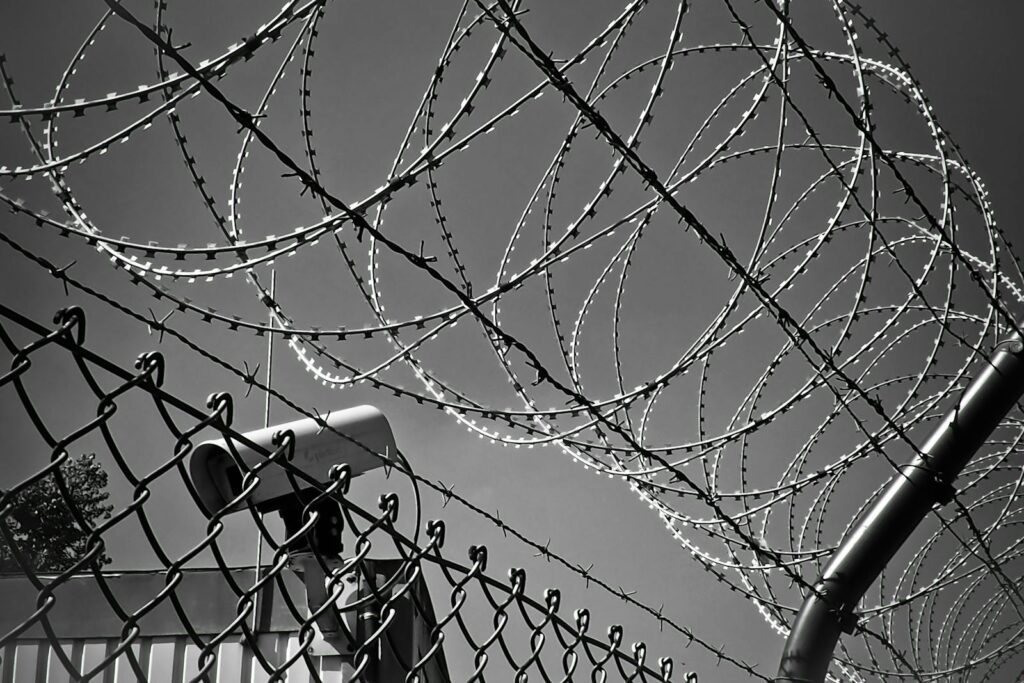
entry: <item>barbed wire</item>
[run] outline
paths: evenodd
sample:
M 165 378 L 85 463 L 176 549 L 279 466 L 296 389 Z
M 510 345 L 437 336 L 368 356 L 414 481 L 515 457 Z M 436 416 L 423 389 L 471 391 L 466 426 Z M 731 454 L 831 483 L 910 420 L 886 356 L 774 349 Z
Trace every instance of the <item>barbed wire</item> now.
M 552 547 L 550 540 L 542 543 L 530 537 L 495 514 L 481 508 L 461 495 L 453 486 L 426 478 L 412 470 L 406 459 L 398 449 L 399 462 L 384 458 L 384 464 L 392 471 L 410 478 L 414 483 L 431 489 L 440 496 L 444 508 L 452 501 L 484 518 L 499 529 L 505 538 L 512 538 L 528 546 L 537 556 L 558 564 L 579 576 L 588 586 L 592 585 L 605 591 L 616 599 L 641 610 L 657 620 L 661 627 L 673 630 L 686 639 L 687 645 L 694 644 L 713 655 L 717 661 L 732 664 L 754 678 L 772 680 L 751 665 L 709 642 L 693 631 L 664 613 L 664 605 L 655 608 L 639 600 L 630 591 L 612 585 L 592 566 L 586 567 L 565 557 Z M 314 409 L 297 404 L 293 399 L 265 383 L 246 369 L 241 369 L 206 349 L 184 335 L 165 320 L 159 321 L 140 313 L 76 280 L 66 269 L 57 267 L 38 255 L 30 253 L 1 233 L 0 241 L 23 257 L 38 265 L 67 286 L 93 297 L 122 314 L 146 326 L 153 332 L 173 338 L 204 359 L 230 372 L 250 387 L 265 392 L 300 415 L 317 420 L 324 419 Z M 324 422 L 325 429 L 334 429 Z M 338 436 L 349 438 L 338 431 Z
M 288 2 L 242 41 L 200 60 L 174 39 L 168 2 L 157 0 L 152 25 L 112 0 L 43 106 L 22 106 L 9 67 L 0 59 L 0 74 L 13 104 L 0 115 L 22 126 L 34 161 L 0 167 L 0 177 L 49 180 L 66 218 L 58 219 L 12 194 L 0 193 L 0 201 L 41 228 L 95 248 L 169 310 L 146 321 L 162 334 L 173 311 L 233 333 L 281 336 L 312 379 L 337 389 L 362 384 L 441 410 L 471 434 L 512 449 L 553 446 L 589 471 L 624 481 L 703 568 L 749 601 L 781 635 L 833 549 L 917 447 L 926 428 L 952 406 L 993 343 L 1017 327 L 1024 277 L 1007 236 L 998 226 L 984 185 L 946 131 L 891 40 L 861 7 L 843 0 L 823 1 L 836 23 L 825 27 L 812 11 L 772 1 L 662 6 L 632 0 L 578 45 L 555 53 L 534 37 L 544 13 L 521 2 L 462 2 L 382 183 L 355 201 L 343 201 L 318 155 L 315 119 L 319 33 L 330 2 Z M 832 675 L 853 682 L 869 676 L 989 678 L 1019 662 L 1022 608 L 1013 531 L 1019 511 L 1019 468 L 1011 461 L 1021 439 L 1021 415 L 1013 413 L 964 475 L 949 512 L 934 511 L 920 549 L 881 577 Z M 215 232 L 215 243 L 174 245 L 108 236 L 90 217 L 68 179 L 68 170 L 130 141 L 163 118 Z M 485 263 L 458 202 L 477 187 L 450 189 L 490 134 L 514 135 L 540 103 L 567 116 L 547 163 L 514 218 L 493 217 L 506 241 L 501 257 Z M 328 316 L 308 324 L 309 312 L 272 295 L 260 275 L 282 257 L 333 250 L 370 322 Z M 72 78 L 114 19 L 129 25 L 155 49 L 156 81 L 117 93 L 69 100 Z M 242 186 L 256 148 L 286 177 L 282 190 L 316 206 L 320 218 L 260 236 L 259 220 L 242 220 Z M 222 212 L 187 135 L 186 103 L 194 97 L 214 103 L 238 126 L 238 148 Z M 255 109 L 245 109 L 218 84 L 287 34 Z M 107 111 L 150 107 L 114 133 L 64 152 L 59 145 L 60 117 L 102 118 Z M 182 294 L 191 285 L 222 282 L 240 273 L 261 305 L 222 312 Z M 479 346 L 499 374 L 482 388 L 435 356 L 444 342 Z M 265 129 L 283 83 L 298 70 L 298 147 Z M 910 115 L 931 148 L 903 149 L 884 121 Z M 700 193 L 726 185 L 753 209 L 739 215 L 709 204 Z M 714 74 L 709 107 L 684 80 L 686 72 Z M 701 43 L 701 32 L 731 25 L 733 39 Z M 67 285 L 79 282 L 44 258 L 35 260 Z M 671 341 L 652 347 L 643 330 L 658 329 Z M 373 360 L 357 360 L 356 341 L 375 347 Z M 659 306 L 675 313 L 675 325 L 657 320 Z M 409 211 L 437 233 L 409 227 Z M 402 386 L 398 373 L 411 372 L 420 386 Z M 255 373 L 227 364 L 257 388 Z M 504 522 L 459 498 L 505 531 Z M 612 154 L 604 169 L 593 163 L 596 153 Z M 662 124 L 667 109 L 684 125 Z
M 378 511 L 365 510 L 347 496 L 352 476 L 347 465 L 334 468 L 329 486 L 290 463 L 296 440 L 292 432 L 281 432 L 269 451 L 231 428 L 233 401 L 227 393 L 212 394 L 204 412 L 160 388 L 167 370 L 159 352 L 141 354 L 133 374 L 84 347 L 85 317 L 80 308 L 61 309 L 54 318 L 57 327 L 49 329 L 0 304 L 0 337 L 10 358 L 10 370 L 0 377 L 0 389 L 14 392 L 24 409 L 24 416 L 52 450 L 49 464 L 0 495 L 0 531 L 23 573 L 38 591 L 37 610 L 0 638 L 0 648 L 34 625 L 43 629 L 62 665 L 75 677 L 92 677 L 124 659 L 141 681 L 148 677 L 130 646 L 145 634 L 138 621 L 164 603 L 170 604 L 194 644 L 200 648 L 198 669 L 191 680 L 204 680 L 216 663 L 218 644 L 231 635 L 242 635 L 271 680 L 282 680 L 292 666 L 306 666 L 317 681 L 318 663 L 307 651 L 321 612 L 361 614 L 371 605 L 381 621 L 353 653 L 354 680 L 361 680 L 380 648 L 403 652 L 392 628 L 401 601 L 411 601 L 415 614 L 429 626 L 430 639 L 419 660 L 403 662 L 406 681 L 422 680 L 427 670 L 440 666 L 447 676 L 445 659 L 459 661 L 458 648 L 469 646 L 475 669 L 469 679 L 474 680 L 504 664 L 522 682 L 535 672 L 545 680 L 585 673 L 602 680 L 617 675 L 624 680 L 671 680 L 672 660 L 661 659 L 656 670 L 645 665 L 646 647 L 638 642 L 629 654 L 621 649 L 623 631 L 618 625 L 609 628 L 607 643 L 588 634 L 591 619 L 586 609 L 577 610 L 572 623 L 559 617 L 560 592 L 547 590 L 541 602 L 525 593 L 526 573 L 521 569 L 510 569 L 508 582 L 487 575 L 487 548 L 471 546 L 468 566 L 451 560 L 442 552 L 446 528 L 440 519 L 425 524 L 426 542 L 418 543 L 398 531 L 399 499 L 395 494 L 382 494 Z M 198 507 L 202 503 L 183 466 L 194 450 L 196 436 L 213 432 L 226 440 L 232 452 L 243 447 L 255 449 L 263 458 L 255 467 L 245 467 L 240 494 L 222 509 L 214 512 L 201 539 L 179 558 L 168 553 L 147 520 L 146 502 L 154 489 L 179 476 Z M 246 502 L 256 518 L 253 496 L 262 470 L 277 467 L 288 470 L 295 491 L 316 491 L 304 509 L 302 527 L 283 540 L 262 529 L 275 552 L 271 563 L 251 586 L 235 582 L 218 544 L 225 517 L 236 503 Z M 21 543 L 6 521 L 19 492 L 46 478 L 53 479 L 77 525 L 88 535 L 88 549 L 69 567 L 55 576 L 44 576 L 21 551 Z M 88 671 L 78 670 L 47 617 L 61 598 L 60 587 L 81 571 L 90 571 L 123 624 L 120 642 Z M 117 602 L 97 561 L 104 548 L 104 538 L 135 517 L 141 520 L 146 539 L 163 563 L 167 585 L 135 611 Z M 99 525 L 82 514 L 60 468 L 80 442 L 99 431 L 120 471 L 134 485 L 132 500 Z M 30 386 L 37 356 L 47 357 L 55 347 L 68 354 L 97 401 L 94 417 L 84 404 L 75 418 L 85 420 L 61 437 L 35 403 Z M 183 578 L 185 564 L 202 551 L 210 551 L 238 597 L 238 615 L 212 637 L 201 636 L 174 590 Z M 139 477 L 123 456 L 113 419 L 121 404 L 140 405 L 138 394 L 151 396 L 153 409 L 167 429 L 175 453 L 149 474 Z M 299 647 L 287 655 L 264 651 L 248 622 L 257 592 L 275 582 L 298 625 Z M 322 499 L 337 501 L 357 553 L 339 566 L 306 541 L 323 510 L 316 505 Z M 291 594 L 283 575 L 305 548 L 328 570 L 330 601 L 311 614 L 300 608 L 305 596 Z M 411 597 L 413 585 L 429 568 L 438 568 L 450 587 L 448 604 L 435 618 L 433 609 Z M 361 579 L 368 591 L 359 600 L 342 605 L 336 602 L 345 583 Z M 492 628 L 483 629 L 470 618 L 479 610 L 491 610 Z M 367 558 L 371 552 L 397 558 L 391 565 Z M 523 657 L 515 640 L 523 637 L 530 643 Z M 14 339 L 27 332 L 34 338 L 19 345 Z M 382 567 L 390 572 L 381 580 Z

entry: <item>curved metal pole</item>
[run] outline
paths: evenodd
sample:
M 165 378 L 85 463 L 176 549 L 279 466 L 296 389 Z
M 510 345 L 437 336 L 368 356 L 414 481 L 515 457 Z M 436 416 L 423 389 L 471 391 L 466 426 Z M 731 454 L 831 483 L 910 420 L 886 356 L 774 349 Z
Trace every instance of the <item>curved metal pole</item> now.
M 940 423 L 912 463 L 901 471 L 837 550 L 815 586 L 816 592 L 807 597 L 793 625 L 781 658 L 776 682 L 820 683 L 824 681 L 840 634 L 853 632 L 856 622 L 855 608 L 868 588 L 933 506 L 952 501 L 955 479 L 1000 422 L 1024 393 L 1024 342 L 1016 337 L 997 346 L 987 366 L 964 391 L 955 407 Z

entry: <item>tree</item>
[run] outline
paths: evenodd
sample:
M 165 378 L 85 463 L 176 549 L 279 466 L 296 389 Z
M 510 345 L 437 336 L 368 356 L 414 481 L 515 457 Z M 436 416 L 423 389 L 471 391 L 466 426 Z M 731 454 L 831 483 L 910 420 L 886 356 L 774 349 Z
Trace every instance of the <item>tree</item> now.
M 22 572 L 21 568 L 8 544 L 8 535 L 13 538 L 19 553 L 28 560 L 34 571 L 62 572 L 79 560 L 88 550 L 88 534 L 77 522 L 67 502 L 61 493 L 54 476 L 48 475 L 15 493 L 8 501 L 9 509 L 0 509 L 0 524 L 5 525 L 6 533 L 0 533 L 0 572 Z M 110 494 L 106 490 L 108 475 L 92 454 L 84 454 L 76 458 L 70 458 L 59 468 L 67 489 L 79 513 L 91 524 L 110 517 L 113 506 L 107 503 Z M 111 563 L 104 551 L 98 558 L 99 565 Z

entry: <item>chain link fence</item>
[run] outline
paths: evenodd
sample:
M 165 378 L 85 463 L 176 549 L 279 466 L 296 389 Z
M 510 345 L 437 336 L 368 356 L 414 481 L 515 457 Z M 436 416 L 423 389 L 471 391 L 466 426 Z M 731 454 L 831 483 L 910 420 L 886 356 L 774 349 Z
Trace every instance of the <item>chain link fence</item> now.
M 61 309 L 48 328 L 0 304 L 0 336 L 9 370 L 0 377 L 0 390 L 24 409 L 4 419 L 31 426 L 50 448 L 49 463 L 4 492 L 0 498 L 0 531 L 18 567 L 35 592 L 35 608 L 0 638 L 0 650 L 32 629 L 44 632 L 54 655 L 74 680 L 104 680 L 119 659 L 141 681 L 148 677 L 132 646 L 147 634 L 141 624 L 150 612 L 170 608 L 199 655 L 197 671 L 190 680 L 212 680 L 217 671 L 218 645 L 238 637 L 269 680 L 285 680 L 291 670 L 302 669 L 319 681 L 322 664 L 317 647 L 332 624 L 340 633 L 335 648 L 350 665 L 351 680 L 395 680 L 396 671 L 407 681 L 454 681 L 449 662 L 469 668 L 468 680 L 565 681 L 579 680 L 674 681 L 672 659 L 649 662 L 644 643 L 625 645 L 622 627 L 612 626 L 605 635 L 592 632 L 589 612 L 582 608 L 570 616 L 562 615 L 559 590 L 549 589 L 538 599 L 526 590 L 526 571 L 512 567 L 504 580 L 488 572 L 486 547 L 471 546 L 467 563 L 451 559 L 445 545 L 445 523 L 439 519 L 428 522 L 413 539 L 399 531 L 400 500 L 394 493 L 383 494 L 376 510 L 362 508 L 349 497 L 352 475 L 347 466 L 332 467 L 329 481 L 322 483 L 288 462 L 296 444 L 292 432 L 279 432 L 273 449 L 264 449 L 232 428 L 233 399 L 227 393 L 212 394 L 205 408 L 193 406 L 161 388 L 167 370 L 161 353 L 142 353 L 130 372 L 84 346 L 86 318 L 80 308 Z M 153 530 L 146 503 L 153 491 L 171 479 L 180 480 L 192 497 L 181 505 L 203 505 L 186 467 L 202 433 L 222 437 L 243 473 L 240 495 L 223 508 L 211 512 L 205 535 L 183 555 L 170 554 Z M 63 571 L 53 575 L 34 567 L 12 517 L 16 496 L 48 479 L 87 540 L 80 555 Z M 79 670 L 49 615 L 61 603 L 62 589 L 82 573 L 90 573 L 121 625 L 120 640 L 87 670 Z M 108 448 L 104 455 L 133 486 L 133 499 L 99 522 L 83 514 L 62 468 L 82 442 L 97 435 Z M 150 549 L 161 561 L 164 584 L 135 609 L 120 603 L 102 566 L 106 538 L 118 533 L 133 518 L 138 520 Z M 190 570 L 185 566 L 203 552 L 210 552 L 237 607 L 235 615 L 212 636 L 201 632 L 175 589 Z M 55 397 L 34 395 L 27 384 L 55 351 L 69 357 L 94 395 L 94 405 L 74 405 L 71 428 L 50 424 L 38 404 Z M 227 566 L 219 544 L 225 516 L 240 505 L 249 511 L 274 553 L 259 573 L 242 582 L 235 568 Z M 285 539 L 275 539 L 251 500 L 262 472 L 281 467 L 304 503 L 298 528 Z M 172 455 L 149 474 L 138 473 L 122 444 L 139 437 L 112 420 L 122 405 L 145 406 L 159 416 Z M 260 597 L 272 584 L 296 625 L 299 646 L 288 652 L 264 652 L 252 618 Z M 329 509 L 341 511 L 334 526 L 353 539 L 349 552 L 337 557 L 321 552 L 316 536 Z M 297 590 L 293 574 L 322 572 L 322 603 Z M 241 446 L 261 453 L 263 461 L 251 468 L 236 453 Z M 419 642 L 411 645 L 408 623 L 420 624 Z M 435 605 L 426 594 L 427 575 Z

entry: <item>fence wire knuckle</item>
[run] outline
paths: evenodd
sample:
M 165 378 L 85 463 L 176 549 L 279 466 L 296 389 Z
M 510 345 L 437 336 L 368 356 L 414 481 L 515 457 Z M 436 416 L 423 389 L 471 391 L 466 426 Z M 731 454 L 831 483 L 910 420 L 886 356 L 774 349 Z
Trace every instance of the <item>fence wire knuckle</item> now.
M 616 653 L 621 636 L 602 644 L 585 640 L 582 632 L 557 618 L 561 593 L 550 588 L 538 602 L 527 597 L 525 570 L 511 567 L 504 582 L 487 575 L 487 547 L 470 546 L 467 566 L 444 557 L 444 520 L 427 521 L 422 542 L 413 542 L 398 530 L 403 511 L 397 492 L 380 493 L 375 511 L 361 508 L 349 498 L 353 480 L 349 465 L 334 466 L 323 484 L 294 466 L 295 437 L 292 431 L 278 431 L 255 463 L 241 457 L 238 448 L 256 446 L 233 429 L 233 399 L 225 391 L 211 394 L 203 407 L 189 405 L 163 390 L 168 368 L 160 352 L 141 353 L 131 370 L 119 368 L 84 346 L 85 317 L 79 308 L 64 309 L 55 318 L 55 331 L 0 308 L 0 333 L 12 364 L 0 383 L 0 390 L 12 389 L 23 405 L 25 422 L 34 425 L 52 455 L 49 464 L 0 494 L 0 535 L 37 595 L 35 609 L 0 638 L 0 649 L 34 628 L 40 628 L 57 662 L 74 677 L 103 677 L 117 664 L 144 681 L 148 672 L 137 651 L 149 615 L 169 608 L 198 652 L 191 680 L 212 680 L 225 643 L 240 642 L 252 653 L 252 663 L 272 680 L 284 680 L 292 667 L 305 667 L 317 678 L 320 657 L 310 655 L 320 618 L 330 614 L 355 646 L 350 656 L 354 680 L 364 680 L 384 651 L 401 664 L 406 681 L 422 680 L 443 656 L 449 659 L 457 648 L 467 648 L 474 664 L 468 680 L 481 679 L 502 660 L 512 680 L 526 681 L 533 672 L 550 681 L 545 661 L 552 642 L 560 644 L 556 660 L 565 680 L 572 680 L 576 646 L 597 647 L 596 670 L 612 659 L 631 663 L 634 671 L 620 670 L 624 680 L 633 680 L 641 669 L 653 680 L 669 680 L 644 664 L 645 648 Z M 174 477 L 197 507 L 201 500 L 184 467 L 198 440 L 211 431 L 223 440 L 229 459 L 240 469 L 239 493 L 209 516 L 204 535 L 172 554 L 161 544 L 146 511 L 153 489 Z M 49 479 L 85 536 L 81 551 L 64 570 L 52 576 L 35 570 L 9 520 L 18 493 Z M 104 600 L 120 622 L 116 641 L 84 671 L 73 659 L 66 639 L 54 629 L 48 614 L 60 603 L 62 590 L 83 570 L 92 575 Z M 23 380 L 35 372 L 34 355 L 55 345 L 71 356 L 96 403 L 93 417 L 85 406 L 78 423 L 60 437 L 49 428 L 47 419 L 36 407 Z M 164 584 L 131 609 L 123 606 L 98 563 L 106 550 L 105 539 L 131 519 L 136 520 L 150 548 L 163 566 Z M 92 524 L 77 503 L 61 468 L 71 461 L 77 445 L 96 433 L 118 472 L 130 484 L 131 498 L 98 524 Z M 179 599 L 189 563 L 205 552 L 211 553 L 225 588 L 235 598 L 235 614 L 211 634 L 195 626 L 190 608 Z M 228 563 L 219 544 L 226 515 L 238 506 L 244 507 L 274 550 L 268 565 L 252 580 L 242 580 Z M 167 433 L 167 455 L 158 466 L 143 475 L 134 471 L 131 452 L 122 447 L 126 427 L 113 420 L 120 404 L 130 402 L 134 410 L 147 405 Z M 261 483 L 260 475 L 283 468 L 294 491 L 313 489 L 303 500 L 299 526 L 284 538 L 274 538 L 251 500 Z M 278 651 L 264 651 L 260 634 L 251 625 L 259 599 L 272 585 L 296 623 L 296 651 L 283 656 Z M 287 579 L 298 548 L 305 548 L 326 577 L 326 601 L 311 610 Z M 307 542 L 323 515 L 322 502 L 338 506 L 338 525 L 355 539 L 339 565 Z M 393 633 L 403 609 L 428 622 L 426 646 L 411 659 Z M 448 608 L 436 615 L 414 588 L 432 566 L 449 586 Z M 400 560 L 386 574 L 375 571 L 371 554 L 388 550 Z M 372 613 L 376 625 L 360 633 L 349 632 L 345 615 L 355 614 L 357 621 Z M 466 616 L 469 609 L 490 611 L 490 628 L 480 633 Z M 13 342 L 12 326 L 36 336 L 22 346 Z M 359 597 L 343 604 L 339 601 L 352 583 L 362 586 Z M 524 657 L 514 654 L 512 639 L 523 641 Z M 144 394 L 154 399 L 148 403 L 137 399 Z
M 473 0 L 461 4 L 379 186 L 350 201 L 331 191 L 341 184 L 320 152 L 316 93 L 345 82 L 328 74 L 327 0 L 289 0 L 260 19 L 236 12 L 239 40 L 200 59 L 165 0 L 145 16 L 119 0 L 104 0 L 107 9 L 74 50 L 43 103 L 22 102 L 16 64 L 0 55 L 1 118 L 28 143 L 16 161 L 0 158 L 1 200 L 14 227 L 0 231 L 1 248 L 76 302 L 82 299 L 228 375 L 248 402 L 218 391 L 203 402 L 172 392 L 178 356 L 148 350 L 126 365 L 91 345 L 109 330 L 78 305 L 64 306 L 43 324 L 0 302 L 0 398 L 14 409 L 1 428 L 32 450 L 0 495 L 0 557 L 34 599 L 0 637 L 0 650 L 33 638 L 73 678 L 147 677 L 149 624 L 166 617 L 195 652 L 184 677 L 211 681 L 234 646 L 271 681 L 297 670 L 318 681 L 333 646 L 357 680 L 372 681 L 387 658 L 407 681 L 430 682 L 456 660 L 466 680 L 668 681 L 674 664 L 598 623 L 585 608 L 561 615 L 562 594 L 552 588 L 536 598 L 536 570 L 489 568 L 486 546 L 456 547 L 442 519 L 420 523 L 429 503 L 486 521 L 509 543 L 558 569 L 745 678 L 772 680 L 761 668 L 699 635 L 551 542 L 534 539 L 449 485 L 417 473 L 402 452 L 375 451 L 269 383 L 274 340 L 317 382 L 332 389 L 366 388 L 444 418 L 500 449 L 548 447 L 591 473 L 626 483 L 709 579 L 750 604 L 782 639 L 800 632 L 801 603 L 844 634 L 835 658 L 823 664 L 831 679 L 997 680 L 1024 667 L 1020 465 L 1024 423 L 1013 399 L 967 465 L 949 470 L 932 447 L 973 434 L 977 416 L 961 398 L 1024 351 L 1019 324 L 1024 274 L 984 183 L 941 122 L 898 47 L 861 5 L 850 2 L 623 0 L 575 47 L 546 43 L 544 3 Z M 129 150 L 113 168 L 132 171 L 133 147 L 153 125 L 165 125 L 211 243 L 183 231 L 182 244 L 117 234 L 78 190 L 73 168 L 83 164 L 103 182 L 107 152 Z M 334 465 L 321 482 L 297 465 L 296 434 L 283 430 L 261 445 L 237 426 L 261 394 L 314 423 L 366 452 L 400 493 L 364 489 L 358 466 Z M 904 548 L 854 596 L 828 570 L 902 481 L 922 507 L 919 548 Z M 493 135 L 517 136 L 532 126 L 545 133 L 512 150 L 545 155 L 546 163 L 509 221 L 496 208 L 513 194 L 473 161 Z M 351 286 L 343 315 L 303 291 L 303 306 L 265 277 L 292 255 L 320 254 L 325 244 Z M 155 68 L 144 83 L 101 94 L 83 76 L 115 24 L 152 53 Z M 84 658 L 61 632 L 59 614 L 84 576 L 117 626 L 102 653 Z M 226 144 L 237 142 L 225 198 L 217 192 L 184 105 L 195 100 L 227 117 Z M 492 231 L 509 224 L 506 246 L 485 285 L 457 218 L 498 186 Z M 163 580 L 138 603 L 121 598 L 107 555 L 129 533 Z M 78 537 L 66 557 L 48 558 L 19 511 L 43 490 Z M 205 442 L 217 441 L 237 482 L 211 499 L 188 469 Z M 217 624 L 204 623 L 186 596 L 201 561 L 233 606 Z M 116 500 L 84 500 L 73 476 L 82 456 L 94 450 L 120 484 Z M 263 365 L 212 351 L 193 332 L 210 329 L 228 340 L 272 341 Z M 102 292 L 83 256 L 47 253 L 49 237 L 109 260 L 124 289 Z M 255 529 L 269 562 L 251 570 L 232 566 L 234 521 Z M 235 277 L 256 296 L 223 311 L 184 295 Z M 481 345 L 501 381 L 479 390 L 462 364 L 461 344 Z M 286 197 L 300 209 L 281 232 L 263 235 L 257 206 Z M 293 76 L 297 126 L 279 126 L 274 109 Z M 252 201 L 250 176 L 269 157 L 274 193 Z M 679 74 L 724 87 L 712 97 L 693 97 Z M 240 72 L 266 77 L 260 99 L 231 79 Z M 407 617 L 423 626 L 415 651 L 398 641 Z M 318 535 L 330 519 L 346 545 L 339 555 Z M 165 497 L 174 495 L 175 514 L 200 516 L 169 532 Z M 907 141 L 882 126 L 888 117 L 920 127 Z M 645 352 L 648 336 L 673 339 L 666 359 Z M 757 209 L 741 220 L 716 212 L 718 204 Z M 280 638 L 261 628 L 278 617 L 293 629 Z M 289 505 L 283 533 L 266 511 Z M 926 441 L 922 429 L 943 428 L 951 440 Z M 704 192 L 734 172 L 728 193 Z M 56 41 L 58 27 L 42 20 L 36 30 Z M 361 346 L 385 352 L 363 364 Z M 55 207 L 36 201 L 37 182 Z M 461 353 L 431 354 L 448 342 Z M 363 77 L 364 62 L 344 66 Z

